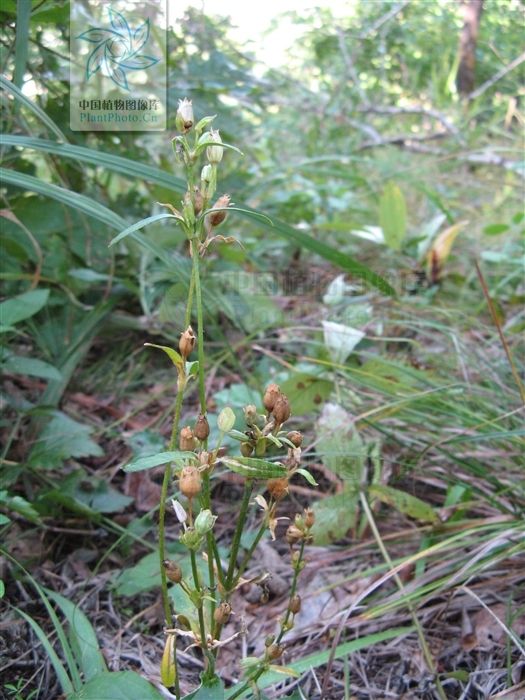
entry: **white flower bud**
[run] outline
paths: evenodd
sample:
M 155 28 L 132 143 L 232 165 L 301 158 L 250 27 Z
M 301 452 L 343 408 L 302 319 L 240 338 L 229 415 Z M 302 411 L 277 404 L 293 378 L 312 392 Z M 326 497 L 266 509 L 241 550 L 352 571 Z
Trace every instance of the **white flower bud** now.
M 184 98 L 183 100 L 179 100 L 179 106 L 176 115 L 176 127 L 179 132 L 186 133 L 191 129 L 194 123 L 194 117 L 192 103 L 191 101 Z
M 220 163 L 222 159 L 224 150 L 221 146 L 217 145 L 212 145 L 207 147 L 206 152 L 207 157 L 210 163 L 215 165 Z M 210 135 L 210 140 L 215 144 L 222 144 L 222 139 L 221 139 L 219 131 L 211 129 L 209 133 Z

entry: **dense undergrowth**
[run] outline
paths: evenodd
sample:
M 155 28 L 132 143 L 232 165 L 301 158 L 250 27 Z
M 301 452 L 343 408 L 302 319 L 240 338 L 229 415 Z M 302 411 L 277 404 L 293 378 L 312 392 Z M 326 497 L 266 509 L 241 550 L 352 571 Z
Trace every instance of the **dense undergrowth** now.
M 476 99 L 459 98 L 454 88 L 460 9 L 444 3 L 403 3 L 391 17 L 392 3 L 361 3 L 343 20 L 326 10 L 293 19 L 305 27 L 300 45 L 292 47 L 289 72 L 259 71 L 246 51 L 229 40 L 227 23 L 190 10 L 172 35 L 170 101 L 191 97 L 201 116 L 218 113 L 223 141 L 235 143 L 245 155 L 225 151 L 218 194 L 231 193 L 235 204 L 247 208 L 217 230 L 242 244 L 215 241 L 201 262 L 206 358 L 205 406 L 215 445 L 220 412 L 231 407 L 241 432 L 246 405 L 262 410 L 265 387 L 277 382 L 293 408 L 286 428 L 303 432 L 302 461 L 319 486 L 294 477 L 279 515 L 290 518 L 312 504 L 316 521 L 300 583 L 302 604 L 279 659 L 289 675 L 267 672 L 258 681 L 267 697 L 320 698 L 461 698 L 518 697 L 525 680 L 523 346 L 523 64 L 489 81 L 520 54 L 520 2 L 487 5 L 479 29 Z M 163 468 L 131 473 L 122 467 L 165 450 L 170 438 L 178 375 L 143 343 L 178 347 L 193 270 L 183 229 L 159 220 L 108 249 L 109 240 L 138 220 L 163 213 L 158 201 L 180 208 L 186 185 L 170 145 L 176 123 L 165 135 L 72 133 L 65 117 L 68 97 L 62 55 L 67 53 L 68 5 L 49 1 L 17 21 L 15 2 L 2 7 L 2 233 L 2 463 L 0 485 L 3 698 L 79 698 L 85 683 L 110 671 L 131 698 L 159 697 L 161 659 L 165 643 L 156 532 Z M 277 521 L 275 544 L 267 534 L 232 601 L 234 614 L 225 626 L 220 673 L 227 697 L 243 687 L 241 658 L 264 656 L 267 635 L 275 635 L 290 589 L 288 521 Z M 220 557 L 226 561 L 243 493 L 242 477 L 222 466 L 210 477 Z M 178 643 L 179 687 L 186 694 L 198 684 L 206 659 L 182 637 Z M 176 517 L 170 510 L 166 534 L 168 558 L 185 566 Z M 265 515 L 259 504 L 251 510 L 239 547 L 247 553 Z M 189 385 L 180 425 L 192 424 L 202 407 L 196 382 Z M 38 87 L 30 99 L 18 90 L 20 76 Z M 226 460 L 238 443 L 228 434 L 221 443 Z M 177 614 L 187 614 L 175 584 L 171 592 Z

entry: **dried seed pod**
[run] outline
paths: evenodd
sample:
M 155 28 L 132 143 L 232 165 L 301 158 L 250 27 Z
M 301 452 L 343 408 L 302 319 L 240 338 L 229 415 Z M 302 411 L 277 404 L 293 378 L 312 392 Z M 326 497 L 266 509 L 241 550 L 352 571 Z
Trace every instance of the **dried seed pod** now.
M 194 435 L 201 441 L 205 441 L 208 437 L 210 433 L 210 428 L 206 416 L 200 413 L 199 415 L 194 428 Z
M 315 515 L 314 511 L 310 508 L 306 508 L 304 511 L 304 522 L 307 529 L 308 529 L 312 528 L 315 522 Z
M 286 538 L 287 542 L 291 545 L 295 544 L 300 541 L 303 537 L 303 533 L 295 524 L 291 524 L 287 529 L 286 534 Z
M 218 606 L 214 613 L 214 619 L 217 624 L 223 625 L 227 623 L 232 611 L 231 605 L 225 601 Z
M 249 442 L 242 442 L 240 446 L 240 451 L 243 456 L 248 457 L 253 453 L 253 449 L 254 449 L 253 445 Z
M 301 447 L 303 441 L 303 437 L 301 433 L 298 431 L 291 431 L 286 436 L 291 443 L 297 448 Z
M 285 395 L 281 394 L 275 402 L 272 412 L 273 415 L 277 424 L 281 425 L 288 420 L 291 414 L 290 406 L 288 398 Z
M 211 211 L 207 218 L 209 223 L 213 228 L 221 224 L 227 217 L 227 213 L 224 209 L 228 207 L 231 199 L 229 195 L 223 195 L 217 199 L 213 206 Z
M 196 445 L 195 438 L 192 430 L 190 426 L 185 426 L 187 427 L 182 428 L 180 433 L 179 440 L 179 447 L 181 451 L 193 451 Z
M 194 194 L 194 210 L 196 217 L 203 211 L 204 200 L 203 196 L 198 187 L 195 187 Z
M 171 582 L 176 583 L 180 583 L 182 579 L 182 571 L 179 565 L 172 561 L 168 560 L 164 560 L 163 563 L 165 570 L 166 576 Z
M 299 595 L 295 595 L 290 599 L 289 609 L 292 614 L 295 615 L 300 612 L 301 608 L 301 598 Z
M 275 660 L 279 659 L 282 655 L 284 651 L 284 645 L 272 643 L 267 649 L 267 655 L 270 660 Z
M 246 424 L 250 427 L 255 426 L 258 417 L 256 405 L 251 404 L 244 406 L 243 410 Z
M 194 466 L 187 466 L 182 469 L 179 479 L 179 488 L 182 494 L 188 498 L 192 498 L 200 493 L 202 486 L 202 480 L 198 468 Z
M 263 404 L 265 408 L 268 412 L 272 412 L 274 407 L 277 400 L 281 395 L 281 391 L 278 385 L 273 383 L 266 388 L 265 393 L 263 399 Z
M 271 496 L 276 500 L 280 500 L 286 496 L 289 492 L 289 482 L 287 477 L 281 477 L 267 480 L 267 489 Z
M 187 359 L 193 350 L 195 346 L 196 339 L 193 330 L 190 324 L 187 329 L 182 333 L 179 343 L 179 349 L 181 354 L 184 359 Z

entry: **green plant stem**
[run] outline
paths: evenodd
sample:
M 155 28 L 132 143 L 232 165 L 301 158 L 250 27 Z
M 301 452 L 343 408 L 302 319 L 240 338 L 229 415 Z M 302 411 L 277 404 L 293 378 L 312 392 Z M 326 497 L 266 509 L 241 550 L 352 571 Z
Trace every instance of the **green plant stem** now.
M 231 594 L 237 557 L 240 545 L 241 538 L 244 527 L 250 499 L 253 488 L 253 479 L 246 479 L 244 487 L 244 491 L 238 518 L 231 549 L 230 554 L 228 570 L 225 583 L 227 597 Z
M 265 532 L 267 528 L 267 524 L 264 519 L 252 543 L 247 551 L 244 556 L 239 567 L 237 576 L 237 580 L 242 576 L 246 569 L 256 548 Z M 270 504 L 270 510 L 271 508 L 271 502 Z
M 207 642 L 205 625 L 202 602 L 202 600 L 198 607 L 199 628 L 201 637 L 201 646 L 207 659 Z M 190 549 L 190 556 L 192 572 L 195 587 L 198 593 L 201 593 L 200 577 L 198 572 L 195 552 Z
M 292 598 L 296 593 L 299 574 L 300 572 L 300 565 L 303 559 L 305 546 L 305 541 L 303 539 L 300 546 L 300 554 L 299 559 L 294 569 L 294 573 L 289 595 L 289 603 L 285 618 L 282 622 L 279 634 L 275 641 L 276 644 L 279 644 L 287 630 L 286 628 L 291 614 L 290 609 L 290 603 Z M 266 661 L 245 683 L 240 689 L 230 696 L 229 700 L 234 700 L 244 694 L 249 689 L 251 684 L 256 683 L 259 678 L 261 677 L 268 667 Z
M 429 669 L 435 677 L 436 687 L 441 700 L 448 700 L 440 681 L 435 665 L 435 661 L 429 648 L 420 622 L 410 601 L 407 601 L 407 606 L 417 632 L 424 658 Z M 383 542 L 375 521 L 373 514 L 365 494 L 361 490 L 360 495 L 361 503 L 377 544 L 387 565 L 394 570 L 394 565 Z M 404 585 L 397 572 L 394 575 L 394 579 L 401 593 L 405 593 Z
M 212 530 L 206 534 L 207 546 L 208 574 L 209 576 L 209 585 L 211 593 L 210 608 L 210 618 L 212 626 L 213 626 L 214 615 L 216 607 L 214 596 L 215 592 L 214 549 L 215 538 Z M 203 476 L 203 489 L 202 502 L 204 508 L 211 510 L 210 475 L 205 472 Z
M 198 372 L 199 396 L 201 412 L 204 416 L 207 412 L 204 377 L 204 360 L 205 362 L 204 346 L 203 310 L 199 263 L 199 250 L 198 239 L 196 236 L 191 240 L 192 250 L 193 273 L 195 288 L 195 292 L 197 311 L 197 329 L 198 359 L 199 363 Z

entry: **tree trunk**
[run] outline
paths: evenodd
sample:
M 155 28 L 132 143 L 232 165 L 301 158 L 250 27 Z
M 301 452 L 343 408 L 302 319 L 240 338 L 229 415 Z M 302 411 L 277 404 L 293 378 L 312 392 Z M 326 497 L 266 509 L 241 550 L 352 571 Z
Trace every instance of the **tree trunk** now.
M 464 24 L 461 32 L 459 46 L 459 63 L 456 78 L 456 86 L 459 93 L 466 96 L 473 91 L 475 84 L 475 55 L 481 14 L 483 7 L 483 0 L 463 0 L 464 8 Z

